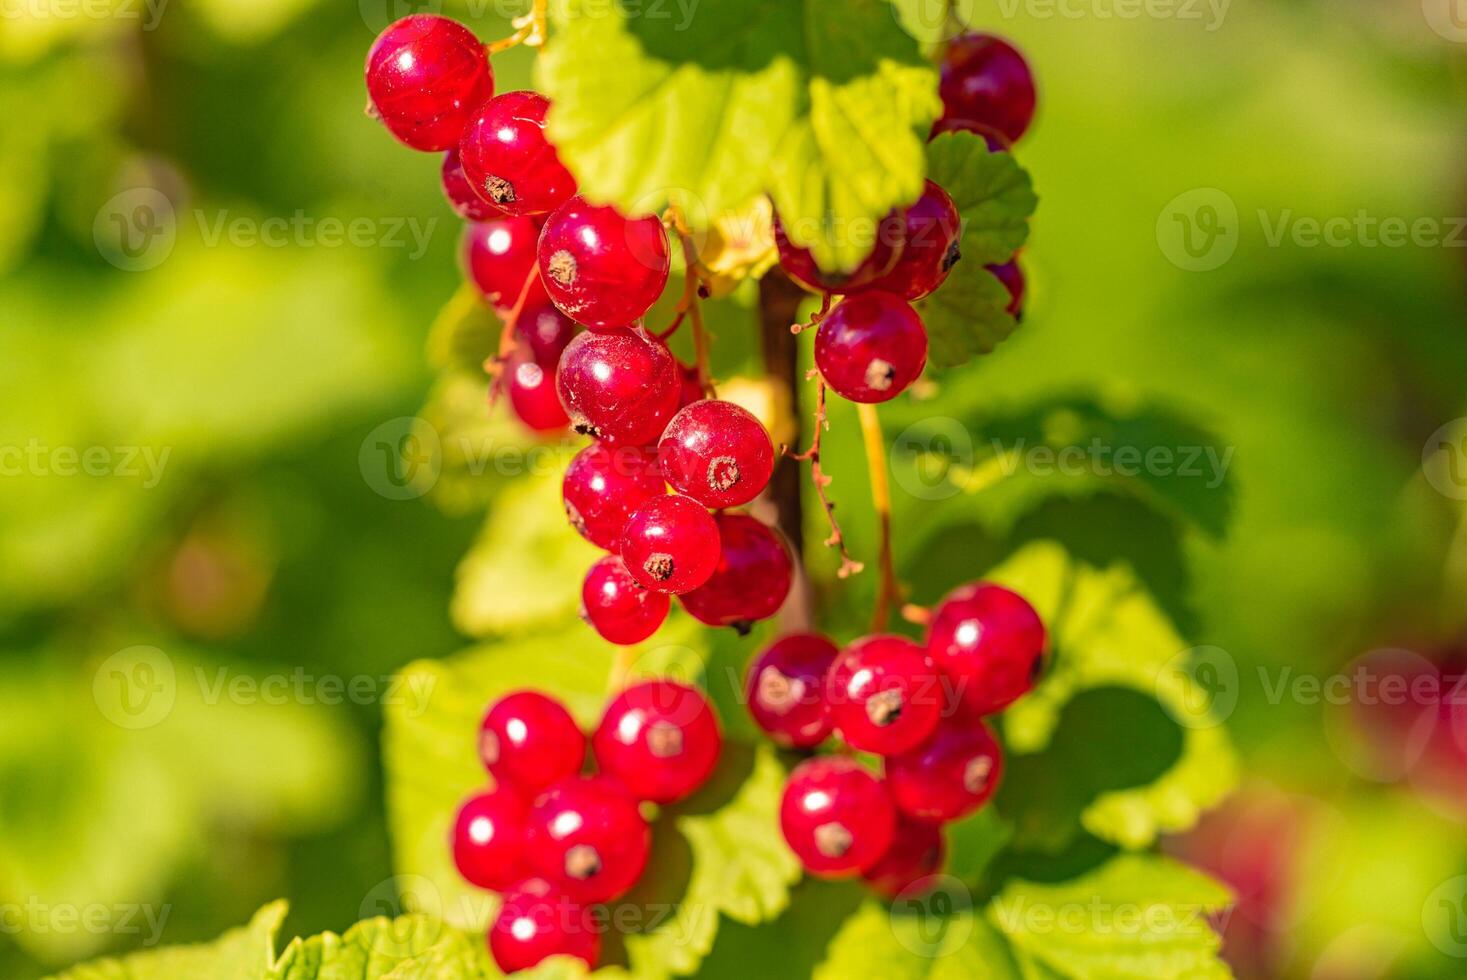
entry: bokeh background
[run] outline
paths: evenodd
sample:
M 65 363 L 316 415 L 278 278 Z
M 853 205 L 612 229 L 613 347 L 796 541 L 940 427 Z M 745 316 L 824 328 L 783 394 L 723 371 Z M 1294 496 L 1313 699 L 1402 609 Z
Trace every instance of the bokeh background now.
M 526 577 L 458 569 L 499 500 L 533 478 L 428 460 L 430 493 L 383 470 L 378 451 L 408 434 L 400 420 L 422 413 L 444 432 L 474 425 L 483 446 L 530 447 L 507 419 L 481 420 L 483 379 L 449 372 L 434 321 L 459 290 L 458 223 L 438 193 L 436 161 L 396 145 L 363 113 L 362 58 L 376 31 L 409 8 L 310 0 L 6 0 L 0 7 L 0 510 L 0 975 L 25 980 L 104 952 L 209 938 L 276 896 L 292 900 L 289 932 L 341 929 L 392 898 L 378 735 L 394 669 L 496 629 L 495 608 L 535 600 L 540 541 L 496 529 Z M 919 598 L 933 599 L 1042 526 L 1134 566 L 1202 653 L 1197 676 L 1224 712 L 1243 763 L 1241 790 L 1192 834 L 1167 845 L 1239 888 L 1226 949 L 1240 975 L 1319 978 L 1460 977 L 1467 967 L 1467 718 L 1467 694 L 1380 703 L 1378 677 L 1460 677 L 1467 651 L 1467 216 L 1467 15 L 1447 0 L 1262 0 L 1129 7 L 1114 0 L 975 4 L 972 22 L 1016 39 L 1041 82 L 1041 113 L 1018 153 L 1042 198 L 1023 260 L 1032 285 L 1023 329 L 993 355 L 942 378 L 925 402 L 893 410 L 889 437 L 923 414 L 956 419 L 973 444 L 950 457 L 963 490 L 933 496 L 897 479 L 897 552 Z M 1007 478 L 986 468 L 990 432 L 1050 434 L 1087 416 L 1087 410 L 1151 421 L 1177 449 L 1191 444 L 1155 419 L 1186 419 L 1226 461 L 1226 482 L 1150 474 L 1147 507 L 1111 481 L 1021 470 L 1016 481 L 1047 502 L 1013 527 L 992 515 Z M 854 424 L 838 412 L 829 450 L 854 551 L 875 552 Z M 753 347 L 746 290 L 718 317 L 720 371 L 736 376 Z M 171 669 L 173 698 L 161 724 L 130 714 L 110 685 L 163 683 Z M 519 4 L 442 5 L 488 38 L 505 35 Z M 828 617 L 865 620 L 871 575 L 825 594 Z M 527 86 L 531 55 L 522 48 L 495 58 L 500 89 Z M 98 910 L 95 929 L 57 917 L 65 908 Z M 965 529 L 924 536 L 936 510 Z

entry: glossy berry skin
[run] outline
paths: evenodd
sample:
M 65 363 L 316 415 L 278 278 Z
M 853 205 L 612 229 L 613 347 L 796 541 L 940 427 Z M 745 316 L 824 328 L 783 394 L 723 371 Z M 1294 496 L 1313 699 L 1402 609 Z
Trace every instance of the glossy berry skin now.
M 666 480 L 674 489 L 714 509 L 733 507 L 752 501 L 766 486 L 773 470 L 774 451 L 769 435 L 756 417 L 738 405 L 723 400 L 703 399 L 682 408 L 669 423 L 659 443 L 659 457 Z
M 704 507 L 687 496 L 665 495 L 650 499 L 635 510 L 623 530 L 620 549 L 621 556 L 632 576 L 646 588 L 663 593 L 684 593 L 703 585 L 713 573 L 719 561 L 719 538 L 717 525 Z
M 441 182 L 444 193 L 455 214 L 466 221 L 483 221 L 503 216 L 503 212 L 486 201 L 473 191 L 463 170 L 457 149 L 450 149 L 445 155 L 441 171 Z
M 775 743 L 788 748 L 812 748 L 828 737 L 831 727 L 824 699 L 825 676 L 840 650 L 826 636 L 815 634 L 789 634 L 778 639 L 750 662 L 746 675 L 745 692 L 751 716 Z
M 561 702 L 539 692 L 522 690 L 505 695 L 489 707 L 481 723 L 479 744 L 480 758 L 490 775 L 499 783 L 516 788 L 527 801 L 552 784 L 580 772 L 586 753 L 586 737 Z
M 547 140 L 544 130 L 549 100 L 536 92 L 514 91 L 498 95 L 479 106 L 464 131 L 460 145 L 461 160 L 470 187 L 487 202 L 511 215 L 522 216 L 545 214 L 560 206 L 576 192 L 576 181 L 560 161 L 553 145 Z
M 642 330 L 619 329 L 612 331 L 579 333 L 562 353 L 558 374 L 558 393 L 576 431 L 597 438 L 609 445 L 645 445 L 656 442 L 676 412 L 680 393 L 680 379 L 676 361 L 665 345 Z
M 1033 77 L 1025 60 L 1011 45 L 991 34 L 972 33 L 953 40 L 945 53 L 941 67 L 939 92 L 944 104 L 944 116 L 970 120 L 995 127 L 1011 142 L 1017 141 L 1025 132 L 1033 117 L 1036 99 Z
M 1006 312 L 1015 317 L 1021 316 L 1026 287 L 1025 276 L 1016 258 L 1005 263 L 985 267 L 1004 285 L 1010 296 L 1010 301 L 1007 305 Z
M 957 132 L 969 132 L 983 139 L 990 153 L 1005 152 L 1012 152 L 1012 142 L 1001 132 L 992 126 L 974 120 L 954 117 L 943 117 L 934 123 L 929 135 L 929 142 L 944 133 Z
M 984 723 L 979 719 L 963 714 L 946 718 L 928 740 L 909 752 L 885 759 L 887 788 L 896 807 L 909 817 L 927 821 L 950 821 L 974 812 L 992 797 L 1002 775 L 1003 763 L 1000 747 Z
M 372 112 L 400 142 L 422 151 L 441 151 L 456 147 L 472 112 L 493 93 L 493 74 L 483 45 L 465 25 L 437 15 L 413 15 L 391 24 L 374 42 L 367 57 L 365 73 Z
M 1043 667 L 1046 630 L 1036 611 L 1022 596 L 995 584 L 979 582 L 962 586 L 948 595 L 937 607 L 928 631 L 927 650 L 936 665 L 948 676 L 953 690 L 967 709 L 979 715 L 1000 711 L 1031 689 Z
M 609 447 L 597 442 L 583 449 L 573 458 L 564 475 L 562 483 L 563 506 L 570 524 L 590 542 L 608 551 L 619 551 L 622 533 L 633 512 L 649 499 L 664 495 L 665 489 L 657 457 L 647 450 L 632 446 Z
M 628 891 L 641 876 L 650 853 L 651 831 L 640 813 L 637 802 L 623 787 L 605 776 L 568 778 L 552 786 L 534 802 L 529 820 L 528 853 L 531 868 L 574 901 L 589 904 L 611 901 Z
M 899 259 L 892 270 L 863 288 L 893 293 L 912 302 L 929 295 L 945 281 L 951 269 L 960 258 L 959 241 L 961 230 L 961 217 L 949 195 L 933 181 L 927 179 L 923 193 L 915 203 L 902 212 L 904 223 L 904 242 Z
M 503 890 L 521 880 L 527 871 L 524 850 L 529 808 L 516 790 L 507 786 L 470 797 L 461 806 L 456 817 L 452 841 L 453 856 L 459 872 L 469 883 L 484 889 Z
M 507 314 L 516 304 L 528 278 L 535 274 L 535 245 L 539 231 L 531 218 L 492 217 L 466 226 L 462 244 L 464 265 L 467 276 L 493 308 L 502 315 Z M 539 297 L 543 303 L 543 292 L 538 283 L 531 282 L 528 301 Z
M 826 678 L 825 699 L 832 726 L 848 744 L 859 750 L 884 755 L 900 753 L 917 746 L 935 730 L 944 708 L 943 685 L 937 670 L 921 646 L 900 636 L 877 635 L 862 638 L 843 650 L 832 664 Z
M 576 196 L 562 204 L 546 221 L 539 240 L 538 253 L 542 277 L 551 299 L 572 319 L 596 331 L 629 325 L 645 314 L 661 294 L 669 276 L 670 256 L 667 235 L 660 220 L 654 216 L 627 218 L 611 206 L 595 206 Z
M 719 760 L 722 742 L 715 713 L 703 694 L 692 687 L 669 680 L 653 680 L 628 687 L 611 701 L 591 741 L 599 771 L 618 780 L 637 798 L 661 804 L 670 803 L 690 795 L 705 783 Z
M 583 583 L 581 615 L 608 642 L 623 645 L 639 643 L 654 634 L 668 616 L 671 601 L 667 595 L 647 589 L 631 576 L 619 556 L 609 554 L 592 564 Z
M 601 934 L 592 909 L 557 894 L 549 884 L 541 879 L 531 879 L 521 887 L 507 893 L 487 936 L 490 953 L 502 972 L 509 973 L 530 968 L 551 956 L 562 955 L 580 959 L 591 969 L 597 965 L 601 948 Z
M 527 304 L 520 314 L 516 324 L 516 332 L 521 340 L 529 349 L 535 362 L 548 369 L 557 367 L 563 351 L 575 334 L 575 324 L 567 318 L 546 299 L 542 296 L 537 305 Z
M 835 306 L 821 322 L 815 341 L 815 362 L 828 385 L 844 398 L 856 402 L 877 403 L 893 399 L 919 377 L 926 363 L 927 338 L 921 319 L 904 299 L 888 293 L 870 292 L 848 297 Z
M 905 897 L 912 898 L 930 891 L 942 866 L 946 850 L 945 842 L 939 824 L 914 820 L 899 813 L 891 845 L 881 859 L 863 872 L 862 877 L 869 888 L 888 898 L 895 898 L 905 893 Z
M 790 239 L 784 225 L 776 215 L 774 226 L 774 234 L 780 266 L 796 282 L 813 292 L 842 293 L 854 291 L 890 271 L 898 259 L 902 246 L 903 222 L 899 213 L 893 211 L 881 220 L 876 229 L 871 252 L 855 269 L 844 273 L 827 272 L 818 265 L 811 251 Z
M 546 368 L 537 363 L 529 349 L 522 347 L 513 354 L 505 365 L 502 383 L 506 386 L 513 410 L 520 421 L 535 432 L 551 432 L 564 429 L 570 421 L 561 404 L 557 393 L 553 368 Z
M 780 820 L 784 838 L 808 872 L 824 877 L 850 877 L 877 863 L 892 844 L 896 822 L 895 810 L 881 783 L 872 774 L 846 757 L 827 756 L 806 760 L 790 774 L 781 803 Z
M 714 518 L 718 533 L 718 556 L 715 570 L 704 585 L 679 596 L 687 612 L 706 625 L 732 627 L 745 633 L 752 623 L 772 616 L 783 604 L 793 582 L 793 564 L 789 549 L 781 535 L 753 517 L 739 513 L 721 513 Z

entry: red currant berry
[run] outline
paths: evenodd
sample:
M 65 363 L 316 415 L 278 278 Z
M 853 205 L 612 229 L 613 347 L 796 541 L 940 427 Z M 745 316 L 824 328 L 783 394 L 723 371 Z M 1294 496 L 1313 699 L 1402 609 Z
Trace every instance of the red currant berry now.
M 604 640 L 621 645 L 636 644 L 652 636 L 665 620 L 670 609 L 670 600 L 667 595 L 649 590 L 636 581 L 627 570 L 620 557 L 610 554 L 596 561 L 587 573 L 582 590 L 582 616 Z
M 754 518 L 741 513 L 723 513 L 716 516 L 719 552 L 715 570 L 705 584 L 680 596 L 683 606 L 693 617 L 710 626 L 729 626 L 745 633 L 752 623 L 772 616 L 783 604 L 793 582 L 793 564 L 789 549 L 780 534 Z
M 512 91 L 495 97 L 480 105 L 464 131 L 459 150 L 469 185 L 486 201 L 511 215 L 545 214 L 560 206 L 575 193 L 576 183 L 543 133 L 549 102 L 542 94 L 526 91 Z
M 518 418 L 530 429 L 537 432 L 548 432 L 564 429 L 570 422 L 561 404 L 557 392 L 553 368 L 546 369 L 537 363 L 530 349 L 522 347 L 513 354 L 505 365 L 503 382 L 507 388 L 513 410 Z
M 706 509 L 691 498 L 673 495 L 665 495 L 649 499 L 634 511 L 622 533 L 620 553 L 629 571 L 645 587 L 663 593 L 685 593 L 705 583 L 719 563 L 719 544 L 718 527 Z
M 794 243 L 788 236 L 784 225 L 776 214 L 774 225 L 774 235 L 781 267 L 795 281 L 811 291 L 831 293 L 846 293 L 863 286 L 890 271 L 898 259 L 902 245 L 903 223 L 900 214 L 893 210 L 877 225 L 872 251 L 855 269 L 847 273 L 829 273 L 820 268 L 811 251 Z
M 983 139 L 990 153 L 1005 152 L 1012 152 L 1012 142 L 1002 133 L 992 126 L 969 119 L 945 117 L 934 123 L 929 135 L 929 141 L 944 133 L 957 132 L 969 132 Z
M 871 292 L 848 297 L 835 306 L 820 323 L 815 342 L 815 362 L 826 382 L 841 396 L 852 401 L 870 403 L 887 401 L 901 393 L 922 373 L 927 358 L 927 338 L 920 316 L 902 299 L 889 293 Z
M 465 270 L 469 279 L 490 304 L 502 315 L 507 314 L 516 304 L 528 278 L 536 274 L 534 249 L 538 231 L 532 218 L 498 217 L 466 225 L 463 240 L 463 251 Z M 531 296 L 543 296 L 543 291 L 537 283 L 531 283 Z
M 393 136 L 408 146 L 425 151 L 442 151 L 456 146 L 473 110 L 493 93 L 493 74 L 483 45 L 467 27 L 451 19 L 434 15 L 413 15 L 393 23 L 376 39 L 368 54 L 365 73 L 372 113 L 384 123 Z
M 782 798 L 780 818 L 784 838 L 808 872 L 825 877 L 849 877 L 878 862 L 892 843 L 896 821 L 895 810 L 881 783 L 870 772 L 844 757 L 822 757 L 805 761 L 791 773 Z
M 944 701 L 940 675 L 923 648 L 908 639 L 893 635 L 875 635 L 860 639 L 843 650 L 832 664 L 826 679 L 825 699 L 833 728 L 855 749 L 890 756 L 915 747 L 931 734 L 943 713 Z
M 610 445 L 645 445 L 656 442 L 677 410 L 680 384 L 676 361 L 664 344 L 640 330 L 621 330 L 577 334 L 562 354 L 558 372 L 558 390 L 562 402 L 577 432 L 590 435 Z
M 754 720 L 776 743 L 788 748 L 811 748 L 823 741 L 831 730 L 824 700 L 824 682 L 830 666 L 839 652 L 835 644 L 825 636 L 814 634 L 790 634 L 777 640 L 750 662 L 746 677 L 746 694 L 750 712 Z
M 863 878 L 874 891 L 890 899 L 906 893 L 909 898 L 929 891 L 942 864 L 945 853 L 945 843 L 939 826 L 934 823 L 912 820 L 903 816 L 899 816 L 891 845 L 881 859 L 863 872 Z
M 1012 316 L 1019 317 L 1022 311 L 1026 285 L 1024 274 L 1016 258 L 1005 263 L 985 267 L 1007 288 L 1010 298 L 1005 311 Z
M 973 33 L 958 38 L 950 44 L 943 58 L 939 91 L 944 104 L 944 116 L 960 118 L 994 126 L 1012 142 L 1018 140 L 1029 126 L 1034 113 L 1036 98 L 1033 77 L 1023 57 L 1007 42 L 991 34 Z
M 566 317 L 545 298 L 537 306 L 531 307 L 527 304 L 516 322 L 516 332 L 529 348 L 536 362 L 547 369 L 556 367 L 563 352 L 575 333 L 575 324 Z
M 472 796 L 462 804 L 456 817 L 452 841 L 454 862 L 463 878 L 477 887 L 496 891 L 507 889 L 523 878 L 527 869 L 523 858 L 529 807 L 513 788 L 503 786 L 495 790 Z
M 579 451 L 565 471 L 562 486 L 564 508 L 570 522 L 582 536 L 599 547 L 609 551 L 619 551 L 622 533 L 632 513 L 648 500 L 666 494 L 657 458 L 647 450 L 631 446 L 608 447 L 597 442 Z
M 939 185 L 928 179 L 922 196 L 902 213 L 905 222 L 904 243 L 900 257 L 892 270 L 862 289 L 878 290 L 900 295 L 911 302 L 932 293 L 945 281 L 950 270 L 960 257 L 959 244 L 961 217 L 950 197 Z
M 976 714 L 999 712 L 1032 688 L 1043 666 L 1046 632 L 1039 615 L 1027 601 L 1014 592 L 992 583 L 973 583 L 954 590 L 937 607 L 928 631 L 927 650 L 937 666 L 947 675 L 963 705 Z
M 650 854 L 651 832 L 633 797 L 614 781 L 605 777 L 573 778 L 556 783 L 536 800 L 529 818 L 528 851 L 530 866 L 574 901 L 591 904 L 611 901 L 628 891 L 640 877 Z
M 503 216 L 503 212 L 483 199 L 473 191 L 464 173 L 457 149 L 450 149 L 445 155 L 441 172 L 441 179 L 443 191 L 455 214 L 467 221 L 483 221 Z
M 593 206 L 580 197 L 572 197 L 547 219 L 539 240 L 538 255 L 543 280 L 553 301 L 572 319 L 595 330 L 629 325 L 646 313 L 661 294 L 669 276 L 670 256 L 666 232 L 656 216 L 629 218 L 609 206 Z
M 999 745 L 981 720 L 964 715 L 946 718 L 929 739 L 909 752 L 885 759 L 887 788 L 897 808 L 910 817 L 928 821 L 948 821 L 957 819 L 978 809 L 993 795 L 1001 776 L 1003 764 Z
M 481 724 L 479 747 L 481 760 L 490 774 L 498 783 L 513 786 L 528 800 L 553 783 L 581 772 L 586 750 L 586 738 L 568 711 L 556 700 L 536 691 L 522 690 L 505 695 L 489 708 Z
M 693 403 L 704 399 L 705 395 L 696 366 L 679 363 L 679 367 L 681 382 L 681 391 L 679 403 L 679 409 L 684 408 Z
M 630 686 L 610 702 L 591 742 L 600 771 L 617 779 L 637 798 L 663 804 L 684 798 L 702 786 L 718 762 L 722 742 L 715 713 L 703 694 L 692 687 L 667 680 L 654 680 Z
M 600 930 L 592 909 L 563 898 L 543 880 L 533 879 L 520 888 L 507 894 L 488 935 L 489 950 L 500 970 L 507 974 L 533 967 L 551 956 L 562 955 L 580 959 L 593 970 L 599 960 L 601 945 Z
M 659 444 L 659 458 L 667 482 L 679 491 L 711 508 L 721 509 L 747 503 L 759 494 L 767 484 L 773 469 L 773 447 L 768 433 L 756 417 L 738 405 L 722 400 L 704 399 L 681 409 L 668 424 Z

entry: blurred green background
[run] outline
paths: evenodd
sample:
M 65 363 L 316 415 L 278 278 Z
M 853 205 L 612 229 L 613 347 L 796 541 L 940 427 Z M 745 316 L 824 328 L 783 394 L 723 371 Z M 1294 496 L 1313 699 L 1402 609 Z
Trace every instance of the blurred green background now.
M 363 114 L 362 58 L 376 31 L 407 10 L 380 0 L 179 0 L 77 7 L 39 0 L 0 7 L 0 447 L 0 798 L 0 975 L 25 979 L 104 952 L 211 937 L 275 896 L 292 899 L 289 932 L 341 929 L 391 898 L 377 733 L 392 671 L 413 659 L 447 655 L 494 595 L 454 595 L 454 571 L 478 532 L 475 504 L 500 491 L 449 472 L 432 498 L 407 499 L 368 462 L 378 435 L 418 412 L 436 382 L 424 349 L 434 316 L 456 291 L 458 224 L 438 192 L 437 161 L 400 147 Z M 1024 261 L 1032 286 L 1023 329 L 994 355 L 945 376 L 926 402 L 892 406 L 888 436 L 926 414 L 958 418 L 976 434 L 971 469 L 982 471 L 984 435 L 1063 425 L 1084 403 L 1121 416 L 1151 410 L 1205 427 L 1228 458 L 1229 489 L 1158 483 L 1159 500 L 1190 494 L 1184 510 L 1233 517 L 1230 533 L 1133 506 L 1132 496 L 1086 481 L 1008 527 L 1002 487 L 930 501 L 897 488 L 898 557 L 920 600 L 932 600 L 1041 528 L 1134 563 L 1192 642 L 1220 648 L 1245 783 L 1235 799 L 1173 848 L 1236 883 L 1245 902 L 1229 924 L 1229 952 L 1242 975 L 1347 978 L 1463 975 L 1467 937 L 1434 932 L 1427 913 L 1439 885 L 1467 872 L 1467 739 L 1441 749 L 1425 735 L 1401 750 L 1392 720 L 1276 692 L 1282 678 L 1335 676 L 1373 648 L 1401 647 L 1450 665 L 1467 632 L 1467 485 L 1422 473 L 1432 434 L 1467 412 L 1467 143 L 1463 117 L 1467 32 L 1453 40 L 1433 1 L 1234 3 L 1124 19 L 1104 0 L 1058 7 L 1003 1 L 975 6 L 971 22 L 1015 38 L 1041 82 L 1041 114 L 1018 152 L 1042 199 Z M 176 703 L 156 726 L 117 714 L 113 680 L 149 681 L 159 669 L 176 671 Z M 1354 223 L 1355 219 L 1428 219 L 1455 244 L 1384 244 Z M 829 452 L 839 488 L 864 482 L 853 416 L 837 411 Z M 872 575 L 826 595 L 830 627 L 849 636 L 870 607 Z M 719 318 L 721 367 L 731 375 L 750 345 L 745 294 Z M 853 488 L 841 502 L 854 552 L 874 554 L 869 506 Z M 439 381 L 432 411 L 475 415 L 482 390 Z M 512 13 L 447 4 L 487 39 L 507 34 Z M 530 53 L 520 48 L 495 60 L 500 90 L 528 85 Z M 1335 217 L 1351 223 L 1333 245 L 1273 230 Z M 1190 216 L 1214 248 L 1188 254 L 1176 236 Z M 123 928 L 114 909 L 140 905 L 168 913 L 155 931 L 143 913 Z M 100 909 L 98 929 L 65 925 L 56 909 Z M 294 677 L 286 697 L 251 696 L 252 682 Z M 366 220 L 353 243 L 331 233 L 329 220 Z M 501 420 L 490 428 L 506 446 L 526 443 Z

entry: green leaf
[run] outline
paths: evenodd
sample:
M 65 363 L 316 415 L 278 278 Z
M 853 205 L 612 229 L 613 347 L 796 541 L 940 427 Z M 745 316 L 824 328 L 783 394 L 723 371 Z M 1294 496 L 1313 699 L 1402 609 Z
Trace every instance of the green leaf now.
M 537 66 L 537 84 L 553 101 L 548 131 L 587 196 L 636 211 L 656 211 L 665 201 L 678 205 L 697 228 L 706 228 L 718 214 L 740 207 L 758 193 L 769 191 L 792 239 L 811 248 L 820 264 L 831 269 L 852 269 L 870 249 L 878 217 L 920 195 L 925 165 L 920 134 L 940 110 L 935 73 L 900 27 L 887 0 L 729 0 L 697 6 L 695 16 L 657 15 L 625 0 L 558 0 L 552 9 L 555 30 Z
M 942 134 L 927 147 L 929 176 L 949 193 L 962 217 L 961 259 L 938 290 L 918 304 L 929 336 L 929 358 L 935 367 L 951 367 L 990 351 L 1017 328 L 1017 321 L 1006 310 L 1011 298 L 1002 283 L 984 267 L 1008 261 L 1027 239 L 1028 220 L 1038 204 L 1028 175 L 1009 153 L 991 153 L 983 140 L 969 132 Z
M 264 980 L 385 980 L 390 977 L 400 980 L 419 974 L 430 964 L 439 972 L 432 974 L 442 980 L 478 980 L 486 976 L 499 976 L 499 971 L 489 966 L 481 943 L 471 942 L 466 936 L 432 916 L 414 914 L 394 918 L 378 917 L 358 922 L 341 935 L 329 932 L 305 939 L 295 938 L 264 975 Z
M 956 980 L 981 977 L 985 980 L 1021 980 L 1003 938 L 984 919 L 980 911 L 971 906 L 967 892 L 946 884 L 927 899 L 890 906 L 870 898 L 851 916 L 831 943 L 828 957 L 814 973 L 814 980 Z
M 286 902 L 276 902 L 266 906 L 255 915 L 248 926 L 230 931 L 211 944 L 167 948 L 137 953 L 118 959 L 104 959 L 76 967 L 56 976 L 51 980 L 193 980 L 198 977 L 213 980 L 263 980 L 273 962 L 275 938 L 287 911 Z
M 1217 955 L 1222 940 L 1209 924 L 1209 917 L 1223 911 L 1232 900 L 1228 890 L 1207 876 L 1161 856 L 1126 856 L 1116 858 L 1097 870 L 1059 885 L 1012 881 L 988 906 L 988 920 L 1010 940 L 1016 952 L 1041 968 L 1040 976 L 1084 978 L 1155 978 L 1159 980 L 1219 980 L 1232 974 Z

